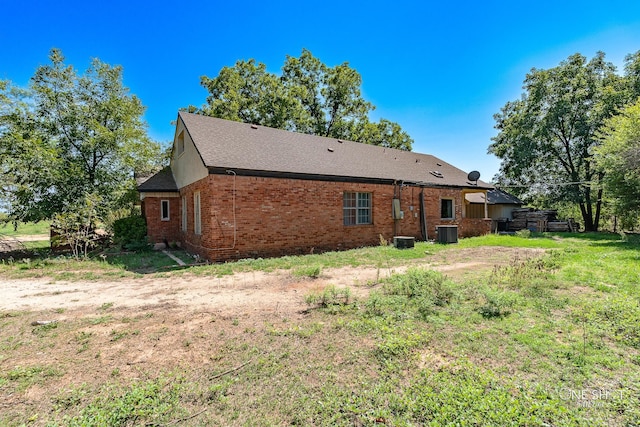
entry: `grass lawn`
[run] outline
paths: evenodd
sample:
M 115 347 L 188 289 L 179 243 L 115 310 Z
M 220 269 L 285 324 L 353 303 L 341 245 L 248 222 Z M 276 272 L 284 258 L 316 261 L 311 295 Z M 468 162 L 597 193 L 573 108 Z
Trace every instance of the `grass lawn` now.
M 0 223 L 0 236 L 8 236 L 41 235 L 50 235 L 50 221 L 41 221 L 37 223 L 27 222 L 29 223 L 19 223 L 16 229 L 13 224 L 9 223 Z
M 363 265 L 381 267 L 404 265 L 443 251 L 500 246 L 545 248 L 543 257 L 519 261 L 455 281 L 435 271 L 412 267 L 383 281 L 366 299 L 356 300 L 330 287 L 307 298 L 311 309 L 298 317 L 228 317 L 196 312 L 167 322 L 165 308 L 143 312 L 119 312 L 107 304 L 88 317 L 69 316 L 68 322 L 28 327 L 32 313 L 0 311 L 0 397 L 0 425 L 15 426 L 225 425 L 408 426 L 637 426 L 640 419 L 640 240 L 612 234 L 545 234 L 529 238 L 496 235 L 461 240 L 458 245 L 418 244 L 414 249 L 399 251 L 387 246 L 343 252 L 193 267 L 187 271 L 196 275 L 215 276 L 241 271 L 286 269 L 314 272 L 319 268 Z M 149 259 L 145 267 L 134 267 L 132 260 L 116 259 L 79 262 L 52 258 L 0 265 L 3 277 L 54 276 L 56 271 L 69 271 L 68 280 L 82 280 L 90 271 L 97 280 L 136 276 L 141 268 L 179 280 L 186 270 L 163 271 Z M 101 365 L 118 360 L 136 362 L 134 376 L 125 376 L 117 367 L 100 377 Z M 178 362 L 153 365 L 135 360 L 149 352 L 159 352 L 168 361 L 173 355 Z M 66 357 L 49 360 L 41 355 L 60 347 L 71 348 Z M 100 381 L 81 375 L 88 370 Z

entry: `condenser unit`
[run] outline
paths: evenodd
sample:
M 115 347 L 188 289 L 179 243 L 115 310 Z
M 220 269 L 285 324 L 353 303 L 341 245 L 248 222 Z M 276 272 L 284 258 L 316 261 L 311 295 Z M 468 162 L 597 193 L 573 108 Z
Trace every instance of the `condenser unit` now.
M 458 243 L 458 226 L 453 225 L 451 226 L 440 226 L 436 227 L 437 231 L 437 241 L 440 243 Z

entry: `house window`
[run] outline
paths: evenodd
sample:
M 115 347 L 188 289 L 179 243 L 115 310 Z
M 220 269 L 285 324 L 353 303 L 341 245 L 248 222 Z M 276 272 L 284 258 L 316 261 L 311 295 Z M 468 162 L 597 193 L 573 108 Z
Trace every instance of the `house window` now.
M 455 211 L 454 200 L 452 199 L 441 199 L 441 219 L 455 219 Z
M 186 232 L 187 230 L 187 200 L 186 196 L 182 196 L 181 213 L 182 213 L 181 218 L 181 227 L 182 231 Z
M 161 200 L 161 220 L 164 221 L 169 221 L 170 219 L 170 209 L 169 200 Z
M 372 222 L 371 193 L 348 192 L 344 192 L 343 197 L 343 213 L 344 225 L 348 225 L 371 224 Z
M 195 192 L 194 195 L 194 232 L 197 236 L 202 234 L 201 225 L 201 203 L 200 192 Z
M 176 152 L 177 156 L 180 156 L 184 151 L 184 131 L 182 131 L 178 136 L 176 142 Z

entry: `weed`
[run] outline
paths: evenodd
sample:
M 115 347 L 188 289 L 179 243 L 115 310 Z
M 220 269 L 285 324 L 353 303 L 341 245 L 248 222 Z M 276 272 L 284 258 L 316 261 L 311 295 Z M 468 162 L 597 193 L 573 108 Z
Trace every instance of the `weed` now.
M 109 341 L 116 342 L 123 338 L 127 337 L 130 333 L 129 331 L 122 331 L 112 330 L 110 334 L 111 337 Z
M 293 275 L 300 277 L 318 278 L 321 274 L 323 268 L 319 265 L 311 265 L 309 266 L 302 266 L 297 268 L 293 270 Z
M 99 308 L 100 311 L 104 311 L 108 310 L 114 306 L 114 303 L 112 302 L 108 302 L 110 303 L 103 303 Z
M 88 387 L 84 383 L 83 385 L 66 390 L 59 391 L 58 393 L 52 400 L 54 407 L 57 411 L 66 410 L 79 406 L 89 393 Z
M 407 333 L 400 333 L 390 334 L 377 344 L 374 353 L 377 358 L 382 361 L 386 361 L 392 358 L 403 357 L 407 356 L 411 350 L 426 343 L 426 338 L 418 333 L 409 332 Z
M 93 335 L 93 333 L 89 332 L 82 331 L 77 333 L 75 337 L 75 341 L 80 345 L 78 352 L 79 353 L 86 351 L 89 347 L 89 342 L 91 338 Z
M 44 381 L 48 378 L 62 376 L 63 372 L 55 368 L 46 366 L 39 366 L 23 367 L 19 366 L 9 371 L 4 375 L 3 375 L 6 380 L 17 383 L 18 389 L 23 390 L 34 384 L 38 384 Z
M 33 334 L 39 337 L 47 336 L 49 332 L 58 328 L 58 322 L 54 321 L 51 322 L 35 326 L 32 330 Z
M 390 277 L 386 281 L 385 291 L 391 295 L 403 295 L 409 298 L 419 298 L 422 300 L 428 299 L 436 306 L 442 307 L 450 303 L 453 299 L 455 295 L 453 288 L 453 283 L 440 273 L 435 271 L 416 268 L 411 268 L 404 274 L 397 274 Z
M 101 316 L 89 319 L 88 321 L 91 325 L 95 325 L 108 323 L 112 321 L 113 319 L 111 315 L 104 315 L 106 316 Z
M 164 424 L 173 417 L 177 418 L 187 413 L 181 406 L 180 401 L 181 393 L 185 392 L 185 387 L 181 379 L 168 379 L 160 378 L 155 380 L 135 382 L 128 387 L 123 389 L 112 385 L 107 385 L 99 392 L 97 397 L 84 408 L 79 415 L 65 419 L 63 425 L 71 427 L 90 425 L 107 425 L 111 426 L 122 425 L 157 425 Z M 53 423 L 52 427 L 61 424 Z
M 381 316 L 384 312 L 384 305 L 383 296 L 377 291 L 372 291 L 369 296 L 365 303 L 365 314 L 368 316 Z
M 531 259 L 524 259 L 515 258 L 506 266 L 495 266 L 489 278 L 489 282 L 490 286 L 507 287 L 513 289 L 520 289 L 530 287 L 542 281 L 547 283 L 552 276 L 552 272 L 558 268 L 558 252 L 551 251 L 547 256 Z
M 311 292 L 305 296 L 305 303 L 310 306 L 316 305 L 322 307 L 345 305 L 349 304 L 351 299 L 351 291 L 349 287 L 338 287 L 334 285 L 329 285 L 319 292 Z
M 605 336 L 609 336 L 633 348 L 640 349 L 640 305 L 636 299 L 621 296 L 617 296 L 600 301 L 595 301 L 588 304 L 583 315 L 577 317 L 577 321 L 587 322 L 587 320 Z
M 484 304 L 480 306 L 478 310 L 481 315 L 486 318 L 498 318 L 507 316 L 512 313 L 513 308 L 517 301 L 517 296 L 511 292 L 487 289 L 482 292 L 484 299 Z

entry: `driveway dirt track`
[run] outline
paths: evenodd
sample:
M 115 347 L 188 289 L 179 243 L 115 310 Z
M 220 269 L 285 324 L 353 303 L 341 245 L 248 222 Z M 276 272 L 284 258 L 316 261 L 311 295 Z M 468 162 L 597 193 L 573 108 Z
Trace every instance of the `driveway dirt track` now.
M 304 296 L 310 292 L 320 290 L 329 285 L 349 286 L 356 297 L 365 297 L 371 288 L 370 284 L 391 274 L 404 271 L 411 265 L 418 265 L 437 270 L 455 278 L 489 270 L 495 266 L 508 264 L 514 260 L 538 256 L 544 252 L 539 249 L 507 248 L 471 248 L 444 252 L 400 267 L 389 268 L 361 267 L 347 267 L 323 270 L 321 277 L 316 279 L 293 277 L 287 272 L 249 272 L 220 277 L 208 277 L 186 274 L 169 278 L 146 277 L 138 279 L 126 279 L 110 282 L 82 281 L 76 282 L 53 282 L 47 278 L 7 280 L 0 278 L 0 310 L 38 311 L 45 310 L 92 310 L 104 304 L 129 308 L 162 305 L 194 311 L 204 311 L 221 313 L 284 312 L 295 312 L 305 309 Z

